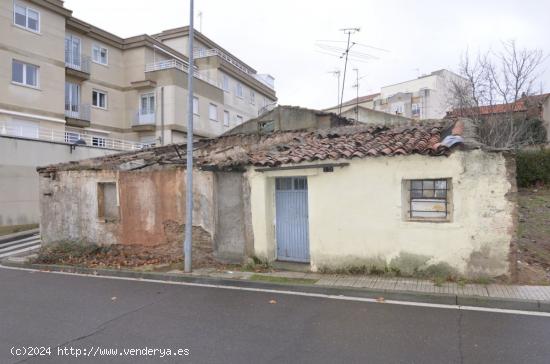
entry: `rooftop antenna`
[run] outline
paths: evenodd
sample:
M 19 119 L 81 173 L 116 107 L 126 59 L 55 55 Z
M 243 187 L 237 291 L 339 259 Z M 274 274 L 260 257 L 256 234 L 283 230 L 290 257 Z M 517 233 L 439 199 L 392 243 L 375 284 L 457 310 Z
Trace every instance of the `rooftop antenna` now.
M 359 108 L 358 110 L 359 104 L 359 85 L 360 87 L 359 80 L 367 76 L 365 75 L 359 78 L 359 67 L 358 69 L 357 67 L 352 70 L 356 72 L 356 82 L 352 87 L 356 88 L 356 109 L 355 107 L 356 115 L 356 120 L 359 121 Z
M 355 33 L 360 31 L 360 28 L 343 28 L 345 29 L 341 29 L 344 33 L 348 35 L 347 44 L 347 46 L 344 54 L 342 54 L 341 59 L 344 55 L 345 57 L 344 70 L 343 77 L 341 94 L 338 114 L 341 115 L 342 105 L 345 86 L 345 82 L 349 52 L 354 43 L 353 42 L 350 46 L 351 35 Z
M 202 34 L 202 25 L 203 15 L 202 11 L 200 11 L 198 12 L 199 24 L 199 30 Z
M 337 104 L 335 105 L 339 105 L 340 91 L 340 83 L 341 71 L 339 70 L 333 70 L 335 71 L 331 71 L 327 72 L 337 77 Z
M 341 94 L 339 98 L 339 115 L 341 112 L 345 87 L 345 82 L 348 60 L 359 62 L 366 62 L 380 58 L 367 52 L 372 51 L 390 52 L 388 50 L 354 42 L 351 42 L 351 35 L 360 31 L 360 28 L 346 28 L 341 29 L 347 36 L 347 41 L 339 40 L 318 40 L 316 44 L 318 52 L 345 59 Z M 352 46 L 353 47 L 358 50 L 351 51 Z

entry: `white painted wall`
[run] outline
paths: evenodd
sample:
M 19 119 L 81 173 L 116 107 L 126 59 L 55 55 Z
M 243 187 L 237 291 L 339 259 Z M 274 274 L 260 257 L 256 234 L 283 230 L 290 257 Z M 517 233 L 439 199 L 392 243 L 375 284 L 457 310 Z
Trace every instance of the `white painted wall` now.
M 85 147 L 78 147 L 71 153 L 68 145 L 0 136 L 0 226 L 39 223 L 38 183 L 39 179 L 36 167 L 51 164 L 102 156 L 114 153 L 114 151 L 97 148 Z
M 441 263 L 447 264 L 459 273 L 471 276 L 507 274 L 509 248 L 515 225 L 515 204 L 506 197 L 516 188 L 509 180 L 505 158 L 502 154 L 477 151 L 457 152 L 448 157 L 431 157 L 419 155 L 354 159 L 349 166 L 335 169 L 333 173 L 324 173 L 319 169 L 309 169 L 259 173 L 250 168 L 247 174 L 251 189 L 251 203 L 255 255 L 271 260 L 275 259 L 274 178 L 280 176 L 308 176 L 309 224 L 311 266 L 313 270 L 325 267 L 336 268 L 365 265 L 369 267 L 395 263 L 398 257 L 402 258 L 400 265 L 414 264 L 412 257 L 426 260 L 424 267 Z M 403 179 L 452 178 L 452 222 L 411 222 L 404 219 Z

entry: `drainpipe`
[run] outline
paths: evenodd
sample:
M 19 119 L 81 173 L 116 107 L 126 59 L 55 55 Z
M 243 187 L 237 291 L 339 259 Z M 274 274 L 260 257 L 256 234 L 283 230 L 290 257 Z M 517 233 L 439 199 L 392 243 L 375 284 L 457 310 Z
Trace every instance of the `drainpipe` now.
M 164 145 L 165 143 L 165 135 L 164 116 L 164 87 L 161 87 L 161 135 L 160 137 L 161 145 Z

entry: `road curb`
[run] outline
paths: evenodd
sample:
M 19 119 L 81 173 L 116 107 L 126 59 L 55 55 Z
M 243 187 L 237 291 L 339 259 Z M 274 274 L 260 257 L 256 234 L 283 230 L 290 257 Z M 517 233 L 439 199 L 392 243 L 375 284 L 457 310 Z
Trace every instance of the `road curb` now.
M 270 290 L 300 292 L 337 296 L 343 296 L 361 298 L 372 298 L 377 299 L 381 297 L 385 300 L 406 301 L 422 303 L 492 308 L 525 311 L 546 312 L 550 313 L 550 302 L 546 301 L 476 296 L 463 296 L 448 294 L 406 291 L 367 289 L 361 289 L 349 287 L 343 287 L 273 283 L 237 279 L 219 278 L 207 276 L 195 276 L 176 273 L 142 272 L 128 270 L 100 269 L 81 267 L 24 263 L 14 262 L 3 260 L 0 265 L 7 267 L 33 269 L 48 272 L 78 273 L 92 276 L 115 277 L 153 280 L 171 282 L 179 282 L 223 286 L 229 286 L 247 288 L 270 289 Z

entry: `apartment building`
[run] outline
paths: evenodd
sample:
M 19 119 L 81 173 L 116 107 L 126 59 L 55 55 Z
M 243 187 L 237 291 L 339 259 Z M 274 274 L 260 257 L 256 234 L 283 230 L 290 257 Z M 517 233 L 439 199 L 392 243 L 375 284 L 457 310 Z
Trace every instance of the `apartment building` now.
M 443 69 L 414 79 L 382 87 L 379 93 L 373 94 L 351 99 L 342 104 L 341 113 L 347 113 L 353 117 L 353 112 L 359 110 L 358 118 L 361 110 L 370 109 L 407 118 L 416 119 L 440 119 L 445 117 L 446 113 L 451 110 L 452 103 L 450 102 L 453 83 L 458 82 L 467 82 L 464 78 L 450 71 Z M 339 105 L 324 110 L 339 113 L 340 109 Z
M 380 94 L 373 101 L 373 109 L 376 110 L 415 119 L 442 119 L 452 107 L 451 98 L 451 94 L 453 82 L 467 82 L 462 77 L 448 70 L 442 69 L 419 77 L 415 79 L 387 86 L 381 88 Z
M 151 144 L 179 142 L 186 138 L 188 51 L 188 27 L 167 30 L 155 35 L 143 35 L 127 38 L 119 37 L 73 17 L 61 0 L 0 0 L 0 114 L 0 135 L 16 135 L 20 137 L 117 150 L 141 148 Z M 260 74 L 201 33 L 196 32 L 195 63 L 192 67 L 195 76 L 194 131 L 198 137 L 214 137 L 258 114 L 277 101 L 273 77 Z

